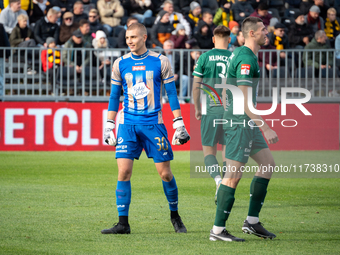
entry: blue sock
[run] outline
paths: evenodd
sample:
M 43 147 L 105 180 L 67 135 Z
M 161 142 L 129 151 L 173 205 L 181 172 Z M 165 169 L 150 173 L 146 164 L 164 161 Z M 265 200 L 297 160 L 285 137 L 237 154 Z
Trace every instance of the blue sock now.
M 175 179 L 175 177 L 173 177 L 173 179 L 169 182 L 162 181 L 163 185 L 163 188 L 164 192 L 169 204 L 170 211 L 177 211 L 178 209 L 178 192 L 177 185 Z
M 119 181 L 117 182 L 116 197 L 116 201 L 118 213 L 118 216 L 128 216 L 130 201 L 131 203 L 131 185 L 130 181 Z

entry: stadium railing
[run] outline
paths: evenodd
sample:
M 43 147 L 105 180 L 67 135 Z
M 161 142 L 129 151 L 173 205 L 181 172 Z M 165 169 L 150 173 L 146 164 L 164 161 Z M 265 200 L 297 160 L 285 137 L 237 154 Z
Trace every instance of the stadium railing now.
M 58 67 L 53 61 L 53 68 L 43 71 L 41 53 L 45 48 L 10 48 L 11 55 L 8 59 L 0 58 L 5 67 L 3 95 L 0 94 L 0 100 L 5 101 L 50 101 L 107 102 L 109 98 L 112 66 L 115 59 L 128 52 L 128 49 L 73 49 L 59 48 L 52 51 L 55 59 L 55 50 L 61 50 L 60 63 L 68 62 L 76 53 L 81 55 L 79 60 L 83 63 L 90 62 L 79 74 L 74 66 L 66 65 Z M 279 51 L 273 50 L 261 51 L 257 54 L 263 54 L 263 60 L 266 52 L 277 54 L 277 68 L 273 70 L 267 70 L 264 64 L 261 68 L 261 76 L 258 89 L 258 102 L 270 102 L 273 96 L 272 89 L 276 87 L 279 92 L 281 88 L 303 88 L 309 90 L 312 96 L 311 102 L 340 102 L 340 59 L 336 59 L 335 50 L 284 50 L 285 58 L 280 61 Z M 179 75 L 177 86 L 179 99 L 190 101 L 192 93 L 191 89 L 193 80 L 192 72 L 197 59 L 191 59 L 191 51 L 205 52 L 208 50 L 183 50 L 173 49 L 172 65 Z M 318 63 L 321 67 L 320 53 L 327 59 L 326 66 L 332 66 L 332 68 L 320 69 L 315 68 L 314 64 Z M 188 74 L 188 84 L 186 96 L 182 93 L 183 79 L 182 73 Z M 297 92 L 287 95 L 292 98 L 305 97 Z M 308 54 L 314 63 L 310 66 L 306 67 Z M 273 63 L 272 54 L 268 54 L 269 64 Z M 8 48 L 0 47 L 4 54 Z M 109 61 L 102 66 L 102 59 Z M 160 53 L 164 51 L 151 49 Z M 315 62 L 316 58 L 320 61 Z

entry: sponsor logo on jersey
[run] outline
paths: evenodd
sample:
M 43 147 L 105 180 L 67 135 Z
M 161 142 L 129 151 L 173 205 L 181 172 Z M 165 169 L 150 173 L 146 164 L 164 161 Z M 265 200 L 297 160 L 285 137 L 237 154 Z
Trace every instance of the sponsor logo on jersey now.
M 132 69 L 132 71 L 144 71 L 145 70 L 145 66 L 133 66 Z
M 117 205 L 117 208 L 125 208 L 125 205 Z
M 118 144 L 121 144 L 123 142 L 123 138 L 121 137 L 119 137 L 118 140 Z
M 242 64 L 241 67 L 241 75 L 249 75 L 250 71 L 250 68 L 251 66 L 247 64 Z
M 132 93 L 137 100 L 140 99 L 141 99 L 145 97 L 149 94 L 150 90 L 145 84 L 144 82 L 140 82 L 136 84 L 132 87 Z

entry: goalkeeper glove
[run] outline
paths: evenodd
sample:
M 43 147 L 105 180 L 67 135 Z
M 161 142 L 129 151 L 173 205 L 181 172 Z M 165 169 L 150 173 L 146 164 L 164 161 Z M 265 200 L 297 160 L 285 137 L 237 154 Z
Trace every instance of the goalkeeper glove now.
M 173 128 L 176 129 L 175 133 L 174 133 L 172 141 L 172 145 L 180 145 L 184 144 L 188 141 L 190 140 L 190 136 L 187 131 L 184 125 L 184 123 L 182 117 L 178 117 L 173 120 Z
M 116 146 L 116 138 L 113 131 L 115 128 L 115 121 L 108 119 L 106 123 L 105 129 L 104 132 L 104 140 L 108 145 L 112 146 Z

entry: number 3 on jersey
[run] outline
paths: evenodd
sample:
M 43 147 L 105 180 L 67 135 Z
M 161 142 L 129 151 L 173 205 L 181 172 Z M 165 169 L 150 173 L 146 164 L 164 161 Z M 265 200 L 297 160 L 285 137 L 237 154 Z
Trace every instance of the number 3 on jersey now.
M 222 78 L 227 78 L 227 71 L 226 73 L 227 69 L 227 64 L 222 62 L 218 62 L 217 64 L 216 62 L 216 66 L 220 67 L 222 68 L 221 72 L 218 73 L 219 77 Z

